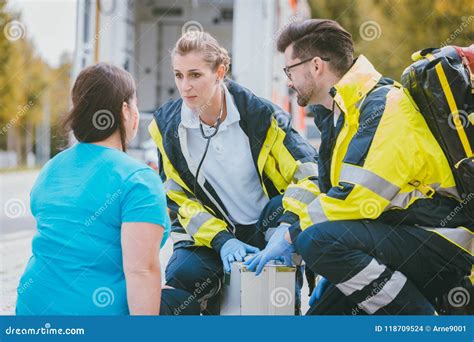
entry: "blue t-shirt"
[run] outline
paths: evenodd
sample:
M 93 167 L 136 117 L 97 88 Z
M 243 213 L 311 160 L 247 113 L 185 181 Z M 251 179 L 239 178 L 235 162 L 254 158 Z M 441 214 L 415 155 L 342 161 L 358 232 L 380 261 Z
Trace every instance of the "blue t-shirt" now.
M 162 225 L 165 229 L 162 247 L 168 237 L 170 224 L 166 209 L 166 200 L 161 179 L 155 171 L 118 150 L 87 143 L 80 143 L 57 155 L 44 166 L 31 192 L 31 210 L 36 220 L 38 231 L 32 242 L 32 254 L 17 290 L 18 294 L 16 313 L 22 315 L 129 315 L 126 293 L 126 287 L 122 259 L 121 236 L 121 225 L 125 222 L 146 222 Z

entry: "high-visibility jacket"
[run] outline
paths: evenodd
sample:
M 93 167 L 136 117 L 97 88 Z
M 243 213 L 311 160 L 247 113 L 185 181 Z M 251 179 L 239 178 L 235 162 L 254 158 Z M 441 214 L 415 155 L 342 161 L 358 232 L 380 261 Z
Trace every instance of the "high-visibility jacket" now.
M 186 147 L 186 131 L 181 122 L 182 98 L 165 104 L 154 113 L 154 119 L 149 127 L 149 131 L 158 148 L 163 179 L 170 209 L 176 212 L 179 220 L 174 224 L 170 235 L 174 242 L 185 242 L 189 245 L 213 247 L 218 250 L 229 239 L 234 237 L 235 225 L 229 217 L 228 212 L 215 190 L 201 173 L 198 178 L 199 185 L 194 193 L 195 176 L 191 171 L 183 152 Z M 226 85 L 240 114 L 240 126 L 249 139 L 252 157 L 264 191 L 269 199 L 282 194 L 286 198 L 297 195 L 298 190 L 303 191 L 307 188 L 317 188 L 317 151 L 293 129 L 279 127 L 279 123 L 284 122 L 289 118 L 289 114 L 265 99 L 257 97 L 247 89 L 230 80 L 226 80 Z M 303 206 L 289 210 L 285 210 L 280 220 L 291 224 L 298 220 Z
M 382 76 L 364 56 L 360 56 L 351 68 L 330 91 L 335 106 L 340 107 L 341 113 L 335 127 L 333 111 L 320 105 L 314 106 L 315 121 L 321 132 L 322 141 L 319 152 L 319 187 L 308 189 L 302 196 L 303 200 L 284 198 L 285 208 L 294 212 L 304 212 L 300 217 L 300 227 L 294 226 L 289 230 L 294 241 L 300 232 L 315 224 L 327 221 L 406 217 L 405 223 L 418 225 L 441 235 L 459 247 L 472 254 L 472 232 L 474 223 L 462 214 L 462 206 L 447 159 L 407 91 L 400 84 Z

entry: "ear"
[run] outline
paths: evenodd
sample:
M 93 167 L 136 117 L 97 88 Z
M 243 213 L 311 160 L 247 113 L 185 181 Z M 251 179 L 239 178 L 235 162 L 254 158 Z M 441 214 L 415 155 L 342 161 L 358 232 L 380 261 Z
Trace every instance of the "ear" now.
M 223 80 L 223 79 L 225 75 L 225 67 L 222 63 L 218 68 L 217 71 L 217 75 L 219 80 Z
M 311 61 L 311 71 L 317 75 L 320 74 L 323 70 L 325 66 L 323 62 L 320 57 L 314 57 Z
M 133 122 L 133 129 L 135 130 L 139 124 L 139 116 L 138 112 L 133 114 L 137 114 L 132 116 L 134 117 L 131 119 L 135 120 Z
M 124 121 L 129 121 L 131 119 L 130 116 L 130 107 L 127 102 L 123 102 L 122 105 L 122 113 Z

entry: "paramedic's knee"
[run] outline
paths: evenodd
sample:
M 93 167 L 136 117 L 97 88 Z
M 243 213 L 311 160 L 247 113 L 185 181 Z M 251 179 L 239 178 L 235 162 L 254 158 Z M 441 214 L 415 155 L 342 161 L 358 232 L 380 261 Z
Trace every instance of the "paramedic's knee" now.
M 213 255 L 214 251 L 204 247 L 196 248 L 180 248 L 175 250 L 166 269 L 166 284 L 175 288 L 186 290 L 198 299 L 209 293 L 214 287 L 218 286 L 220 279 L 223 275 L 222 266 L 219 259 Z
M 314 225 L 301 232 L 298 236 L 295 243 L 295 247 L 297 251 L 302 257 L 308 267 L 314 272 L 318 274 L 322 274 L 320 266 L 324 260 L 324 256 L 328 254 L 335 249 L 342 248 L 335 235 L 333 232 L 339 228 L 341 222 L 335 221 L 331 222 L 325 222 Z

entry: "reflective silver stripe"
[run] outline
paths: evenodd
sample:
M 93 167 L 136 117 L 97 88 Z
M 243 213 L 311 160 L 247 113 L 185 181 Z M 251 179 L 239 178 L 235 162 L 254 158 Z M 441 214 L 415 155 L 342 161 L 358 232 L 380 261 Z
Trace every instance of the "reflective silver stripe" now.
M 406 208 L 410 202 L 414 198 L 427 198 L 422 192 L 415 188 L 413 191 L 406 193 L 400 193 L 395 196 L 391 201 L 389 205 L 384 210 L 388 210 L 392 208 Z M 445 195 L 456 198 L 456 199 L 460 200 L 459 193 L 455 187 L 447 188 L 440 188 L 438 184 L 431 184 L 430 187 L 440 194 Z
M 183 190 L 181 186 L 176 182 L 172 179 L 167 179 L 164 184 L 164 188 L 166 192 L 171 191 L 178 191 L 183 192 Z
M 372 259 L 370 263 L 367 266 L 354 276 L 348 280 L 342 283 L 337 284 L 336 286 L 341 292 L 347 296 L 351 295 L 353 293 L 362 289 L 380 276 L 385 270 L 387 266 L 379 264 L 375 259 Z
M 396 296 L 397 296 L 404 286 L 407 280 L 407 278 L 403 274 L 396 270 L 392 275 L 390 279 L 382 288 L 377 294 L 368 298 L 364 301 L 358 304 L 358 306 L 368 313 L 372 314 L 387 305 L 391 303 Z
M 473 252 L 473 238 L 474 234 L 467 229 L 462 227 L 454 228 L 442 228 L 424 227 L 420 227 L 426 230 L 434 232 L 441 235 L 455 243 L 472 254 Z
M 407 193 L 400 193 L 395 196 L 391 201 L 389 205 L 384 210 L 388 210 L 395 207 L 396 208 L 406 208 L 410 202 L 412 198 L 416 197 L 419 198 L 425 198 L 424 194 L 420 191 L 416 189 L 412 191 Z
M 292 198 L 300 202 L 307 204 L 311 203 L 311 202 L 317 198 L 318 197 L 311 192 L 307 190 L 302 188 L 291 187 L 286 190 L 286 191 L 284 195 L 285 199 L 287 197 Z
M 393 198 L 399 193 L 400 189 L 399 187 L 389 182 L 383 178 L 370 171 L 357 166 L 352 165 L 348 164 L 343 164 L 340 176 L 338 181 L 343 181 L 351 183 L 358 184 L 367 188 L 373 192 L 386 199 L 389 201 Z
M 323 210 L 320 200 L 319 196 L 307 206 L 308 214 L 313 224 L 328 221 L 328 220 Z
M 172 232 L 170 234 L 170 238 L 172 239 L 173 243 L 175 243 L 183 241 L 189 241 L 194 242 L 194 240 L 189 234 Z
M 200 212 L 192 217 L 189 222 L 186 228 L 186 231 L 192 236 L 197 233 L 197 232 L 201 226 L 209 220 L 213 218 L 213 216 L 208 213 L 204 212 Z
M 316 164 L 311 162 L 307 162 L 299 165 L 294 175 L 294 178 L 298 181 L 299 181 L 308 177 L 315 176 L 313 177 L 318 177 L 318 168 Z

